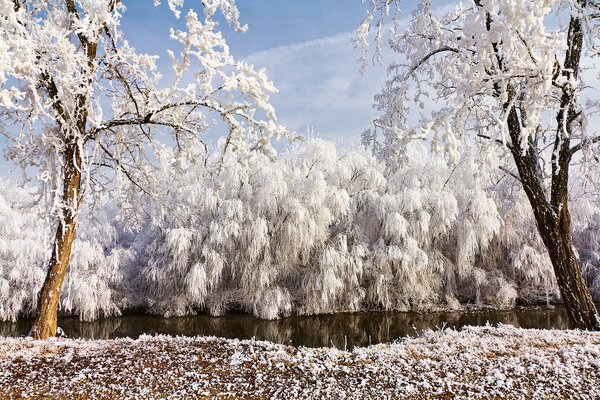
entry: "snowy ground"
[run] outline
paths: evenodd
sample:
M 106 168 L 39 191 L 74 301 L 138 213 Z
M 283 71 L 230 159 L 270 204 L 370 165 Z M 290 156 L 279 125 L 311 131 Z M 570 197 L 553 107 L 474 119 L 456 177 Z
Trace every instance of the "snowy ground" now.
M 0 338 L 0 398 L 184 398 L 313 399 L 324 398 L 335 399 L 396 398 L 425 399 L 434 398 L 589 399 L 600 399 L 600 332 L 525 330 L 503 325 L 499 327 L 470 327 L 462 330 L 428 331 L 421 337 L 392 344 L 358 348 L 351 352 L 329 349 L 297 348 L 268 342 L 228 340 L 211 337 L 183 338 L 144 336 L 137 340 L 84 341 L 64 339 L 36 343 L 28 339 Z

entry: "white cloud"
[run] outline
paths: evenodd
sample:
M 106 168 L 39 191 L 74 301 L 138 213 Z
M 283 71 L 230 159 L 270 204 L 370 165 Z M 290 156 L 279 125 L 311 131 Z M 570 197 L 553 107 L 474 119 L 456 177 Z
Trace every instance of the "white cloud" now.
M 374 95 L 380 90 L 386 78 L 386 67 L 375 66 L 368 68 L 364 76 L 359 73 L 360 66 L 357 61 L 361 53 L 352 45 L 352 33 L 347 32 L 330 37 L 278 47 L 252 54 L 246 57 L 245 61 L 266 69 L 269 76 L 281 91 L 272 98 L 282 124 L 300 133 L 306 132 L 308 127 L 319 136 L 328 138 L 341 145 L 359 144 L 361 132 L 369 126 L 371 120 L 376 114 L 372 107 Z

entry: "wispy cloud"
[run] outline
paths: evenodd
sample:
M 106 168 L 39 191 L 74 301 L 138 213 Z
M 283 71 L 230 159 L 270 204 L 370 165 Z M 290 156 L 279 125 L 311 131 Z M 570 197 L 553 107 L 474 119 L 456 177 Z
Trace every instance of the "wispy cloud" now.
M 330 139 L 341 145 L 348 145 L 360 142 L 360 133 L 368 126 L 375 113 L 372 107 L 374 95 L 380 90 L 386 78 L 386 67 L 374 66 L 368 69 L 364 75 L 360 74 L 357 60 L 361 53 L 352 45 L 352 32 L 345 32 L 333 36 L 274 48 L 252 54 L 246 57 L 245 61 L 266 69 L 269 76 L 281 91 L 272 98 L 282 124 L 300 133 L 306 132 L 308 127 L 318 136 Z

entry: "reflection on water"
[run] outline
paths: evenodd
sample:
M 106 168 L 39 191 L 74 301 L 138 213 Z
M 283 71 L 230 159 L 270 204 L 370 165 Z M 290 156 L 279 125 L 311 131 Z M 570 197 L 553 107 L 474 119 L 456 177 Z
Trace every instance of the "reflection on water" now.
M 313 316 L 295 316 L 273 321 L 261 320 L 246 314 L 235 313 L 222 317 L 212 317 L 205 315 L 175 318 L 164 318 L 156 316 L 138 315 L 106 318 L 91 322 L 82 322 L 73 317 L 59 318 L 59 324 L 69 337 L 79 337 L 91 339 L 110 339 L 120 337 L 129 337 L 136 338 L 142 334 L 161 334 L 191 336 L 208 335 L 231 338 L 266 340 L 273 342 L 312 347 L 333 346 L 341 349 L 393 341 L 402 337 L 418 335 L 426 329 L 457 328 L 468 325 L 479 325 L 503 323 L 525 328 L 552 329 L 568 329 L 568 319 L 563 307 L 528 307 L 507 311 L 494 311 L 490 310 L 436 313 L 368 312 L 348 314 L 337 314 Z M 32 323 L 29 319 L 14 323 L 0 322 L 0 336 L 26 336 Z

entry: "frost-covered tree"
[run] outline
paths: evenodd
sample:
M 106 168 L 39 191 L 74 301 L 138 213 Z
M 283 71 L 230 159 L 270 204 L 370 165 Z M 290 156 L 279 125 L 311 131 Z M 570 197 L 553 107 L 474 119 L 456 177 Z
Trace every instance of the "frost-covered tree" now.
M 230 154 L 217 172 L 200 164 L 188 169 L 173 188 L 169 203 L 176 206 L 176 212 L 165 214 L 160 205 L 149 207 L 150 219 L 143 235 L 138 236 L 137 285 L 149 300 L 149 311 L 169 316 L 185 315 L 204 309 L 213 315 L 222 315 L 229 308 L 241 309 L 262 318 L 272 319 L 292 313 L 309 314 L 366 310 L 429 310 L 460 307 L 460 301 L 506 308 L 513 306 L 517 295 L 512 283 L 502 277 L 502 272 L 486 270 L 486 263 L 475 264 L 499 232 L 501 220 L 486 189 L 485 181 L 472 174 L 472 157 L 465 156 L 461 168 L 448 167 L 441 156 L 427 159 L 423 150 L 415 149 L 411 164 L 391 169 L 367 151 L 339 152 L 332 143 L 314 139 L 297 145 L 273 160 L 258 152 L 242 159 Z M 478 292 L 464 293 L 463 287 L 476 287 Z
M 285 132 L 275 122 L 274 110 L 269 103 L 269 95 L 275 90 L 263 72 L 233 59 L 213 17 L 219 11 L 238 32 L 246 29 L 239 22 L 235 0 L 206 0 L 196 3 L 203 11 L 200 15 L 191 9 L 185 17 L 185 30 L 170 30 L 175 50 L 169 52 L 173 65 L 174 85 L 162 85 L 156 65 L 156 56 L 138 53 L 127 41 L 120 28 L 121 18 L 127 7 L 118 0 L 0 0 L 0 99 L 1 131 L 12 143 L 7 155 L 24 167 L 38 167 L 38 178 L 46 184 L 56 228 L 45 281 L 40 293 L 32 336 L 38 339 L 55 335 L 58 304 L 76 234 L 77 218 L 82 202 L 91 195 L 92 189 L 102 186 L 113 188 L 112 178 L 120 176 L 131 183 L 129 187 L 150 194 L 154 192 L 153 164 L 167 145 L 173 145 L 180 157 L 201 161 L 207 156 L 201 135 L 213 125 L 229 127 L 223 152 L 242 148 L 249 150 L 267 149 L 270 137 Z M 167 0 L 175 17 L 180 18 L 184 0 Z
M 275 158 L 261 152 L 222 154 L 222 146 L 210 152 L 206 164 L 180 157 L 176 148 L 163 150 L 154 173 L 156 196 L 132 196 L 122 184 L 118 191 L 93 192 L 95 199 L 81 205 L 78 228 L 60 302 L 60 311 L 87 321 L 135 308 L 165 316 L 192 315 L 200 311 L 222 316 L 229 309 L 239 309 L 269 320 L 291 314 L 312 314 L 368 310 L 431 311 L 475 306 L 509 309 L 520 303 L 557 302 L 560 296 L 549 257 L 539 236 L 525 194 L 514 179 L 499 169 L 498 148 L 476 146 L 463 148 L 458 163 L 449 165 L 442 154 L 432 153 L 419 142 L 408 145 L 404 162 L 384 161 L 366 150 L 342 152 L 328 141 L 313 139 L 298 143 Z M 0 320 L 13 320 L 34 314 L 37 296 L 44 279 L 52 233 L 38 188 L 20 187 L 0 180 Z M 597 238 L 600 213 L 597 190 L 581 184 L 582 177 L 576 172 L 572 177 L 573 236 L 584 273 L 595 299 L 600 299 L 600 251 Z
M 376 122 L 386 139 L 379 150 L 392 157 L 402 153 L 410 140 L 423 139 L 430 141 L 434 150 L 445 153 L 453 163 L 457 161 L 463 144 L 479 140 L 502 146 L 513 161 L 509 172 L 520 181 L 532 209 L 539 233 L 551 260 L 561 294 L 573 327 L 600 329 L 600 318 L 581 273 L 572 241 L 572 223 L 569 208 L 569 173 L 574 164 L 582 165 L 596 182 L 599 136 L 589 123 L 598 109 L 598 98 L 585 98 L 585 90 L 596 78 L 591 60 L 598 55 L 599 34 L 598 19 L 600 4 L 592 0 L 473 0 L 442 11 L 433 10 L 431 0 L 422 0 L 406 22 L 399 17 L 399 0 L 371 0 L 372 9 L 357 31 L 358 43 L 368 44 L 370 31 L 375 27 L 377 47 L 375 54 L 380 54 L 381 31 L 387 16 L 394 13 L 390 47 L 402 60 L 389 66 L 391 76 L 376 101 L 382 115 Z M 421 120 L 416 129 L 407 121 L 413 106 L 422 107 L 434 103 L 443 105 Z M 372 142 L 373 131 L 365 138 Z

